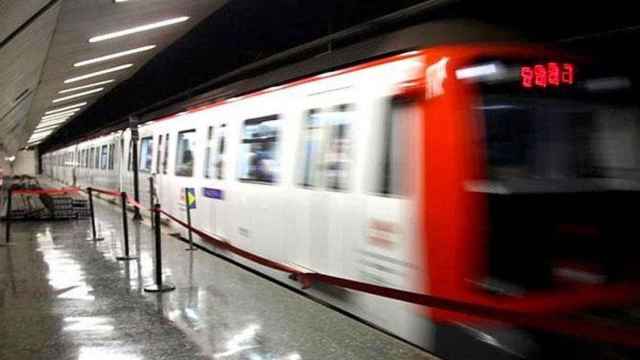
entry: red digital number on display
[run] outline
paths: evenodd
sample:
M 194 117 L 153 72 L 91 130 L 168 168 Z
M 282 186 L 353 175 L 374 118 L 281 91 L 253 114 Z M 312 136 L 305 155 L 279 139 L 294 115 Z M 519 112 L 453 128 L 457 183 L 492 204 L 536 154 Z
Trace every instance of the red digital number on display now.
M 555 62 L 550 62 L 546 64 L 538 64 L 531 66 L 522 66 L 520 70 L 521 84 L 524 88 L 535 88 L 557 87 L 563 85 L 570 85 L 574 84 L 574 80 L 575 66 L 570 63 L 564 63 L 560 64 Z

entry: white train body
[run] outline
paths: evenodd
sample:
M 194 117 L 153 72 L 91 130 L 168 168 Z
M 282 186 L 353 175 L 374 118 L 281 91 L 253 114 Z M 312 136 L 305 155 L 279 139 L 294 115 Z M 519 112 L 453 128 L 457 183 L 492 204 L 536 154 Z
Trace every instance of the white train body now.
M 375 191 L 389 174 L 383 170 L 382 136 L 392 96 L 397 93 L 400 85 L 416 77 L 423 67 L 422 57 L 408 55 L 396 60 L 336 75 L 325 74 L 301 83 L 222 103 L 145 124 L 139 127 L 139 151 L 141 202 L 149 205 L 149 176 L 154 176 L 161 205 L 168 212 L 185 218 L 184 187 L 195 188 L 197 193 L 196 208 L 191 212 L 194 226 L 225 239 L 241 248 L 273 260 L 333 275 L 407 290 L 424 291 L 422 251 L 415 237 L 414 200 L 400 194 L 381 194 Z M 130 159 L 131 132 L 127 130 L 86 141 L 42 156 L 44 173 L 63 182 L 82 187 L 93 186 L 133 193 Z M 308 290 L 314 295 L 417 344 L 429 346 L 430 324 L 416 306 L 350 291 L 319 287 Z M 260 132 L 260 126 L 277 132 L 267 155 L 272 179 L 252 177 L 249 170 L 252 143 L 246 144 L 248 132 Z M 189 141 L 193 159 L 192 176 L 177 176 L 180 171 L 179 137 L 181 142 Z M 293 286 L 299 286 L 283 274 L 237 258 L 241 262 Z M 395 243 L 391 248 L 372 244 L 372 239 L 381 239 Z M 247 120 L 264 119 L 255 129 L 247 130 Z M 392 232 L 376 226 L 376 222 L 396 226 Z M 338 141 L 333 136 L 337 127 L 341 129 Z M 316 120 L 310 121 L 310 111 L 315 111 Z M 340 146 L 342 150 L 330 152 L 332 146 Z M 328 170 L 330 162 L 340 165 Z M 94 166 L 87 166 L 87 155 Z M 318 146 L 312 153 L 308 147 Z

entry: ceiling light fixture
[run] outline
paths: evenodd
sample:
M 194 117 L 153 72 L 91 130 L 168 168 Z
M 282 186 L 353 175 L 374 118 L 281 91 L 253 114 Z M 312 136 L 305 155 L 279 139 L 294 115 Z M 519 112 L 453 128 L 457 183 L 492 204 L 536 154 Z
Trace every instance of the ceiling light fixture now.
M 56 103 L 76 98 L 84 96 L 93 94 L 104 90 L 104 88 L 96 88 L 98 89 L 94 89 L 87 91 L 68 96 L 56 99 L 55 99 L 51 102 Z
M 104 85 L 111 83 L 115 81 L 114 79 L 110 79 L 110 80 L 103 81 L 81 86 L 67 89 L 59 91 L 59 94 L 63 94 L 80 90 L 97 86 Z
M 50 130 L 50 131 L 44 133 L 38 134 L 34 134 L 30 137 L 29 141 L 34 141 L 43 139 L 50 135 L 53 131 L 54 130 Z
M 40 122 L 38 126 L 40 127 L 45 126 L 49 126 L 66 122 L 69 118 L 70 117 L 66 117 L 66 118 L 57 119 L 53 120 Z
M 40 126 L 35 129 L 33 133 L 40 132 L 47 130 L 52 130 L 59 127 L 62 124 L 55 124 L 53 125 L 49 125 L 41 127 Z
M 86 102 L 81 102 L 83 103 L 79 103 L 56 109 L 47 111 L 44 115 L 48 115 L 65 111 L 70 109 L 79 108 L 86 105 L 88 103 Z
M 81 109 L 76 109 L 72 110 L 69 110 L 67 111 L 54 114 L 45 116 L 42 117 L 42 120 L 44 120 L 61 117 L 73 114 L 80 110 Z
M 87 74 L 80 76 L 68 79 L 64 81 L 65 84 L 74 82 L 94 77 L 109 73 L 126 69 L 133 66 L 133 64 L 124 64 L 126 65 L 122 65 L 106 69 L 92 73 Z
M 38 125 L 40 127 L 50 126 L 55 125 L 59 125 L 67 122 L 68 118 L 65 118 L 65 119 L 54 121 L 49 122 L 45 123 L 43 122 Z
M 61 119 L 65 119 L 71 117 L 75 115 L 75 113 L 71 114 L 69 114 L 61 116 L 50 118 L 42 119 L 41 122 L 49 122 L 56 121 Z
M 32 134 L 32 136 L 36 134 L 45 133 L 51 131 L 60 126 L 61 125 L 52 125 L 50 126 L 49 126 L 41 128 L 36 128 Z
M 156 47 L 156 45 L 149 45 L 129 50 L 116 53 L 87 60 L 79 62 L 74 64 L 74 67 L 78 67 L 106 61 L 117 58 L 138 53 L 150 50 Z
M 146 31 L 166 26 L 177 24 L 188 20 L 190 18 L 187 16 L 182 16 L 161 21 L 153 23 L 143 25 L 123 30 L 105 34 L 93 37 L 89 39 L 89 42 L 92 43 L 103 41 L 132 34 Z

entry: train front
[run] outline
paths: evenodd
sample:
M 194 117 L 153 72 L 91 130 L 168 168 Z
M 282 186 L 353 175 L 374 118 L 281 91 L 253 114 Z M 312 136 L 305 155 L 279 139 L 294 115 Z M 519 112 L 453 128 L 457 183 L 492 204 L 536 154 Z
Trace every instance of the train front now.
M 431 312 L 437 323 L 436 351 L 444 356 L 478 358 L 489 356 L 554 358 L 579 356 L 583 358 L 631 358 L 633 351 L 623 330 L 620 339 L 606 329 L 639 328 L 640 316 L 637 310 L 640 272 L 636 207 L 640 199 L 640 112 L 633 102 L 634 94 L 629 78 L 591 62 L 542 49 L 498 48 L 442 49 L 426 56 L 432 60 L 426 69 L 425 140 L 424 232 L 427 244 L 428 284 L 432 294 L 463 300 L 507 311 L 541 317 L 543 326 L 484 320 L 438 310 Z M 560 322 L 554 330 L 554 321 L 567 318 L 592 325 L 589 331 Z M 477 347 L 461 347 L 457 340 L 472 338 Z M 615 346 L 607 340 L 628 346 Z

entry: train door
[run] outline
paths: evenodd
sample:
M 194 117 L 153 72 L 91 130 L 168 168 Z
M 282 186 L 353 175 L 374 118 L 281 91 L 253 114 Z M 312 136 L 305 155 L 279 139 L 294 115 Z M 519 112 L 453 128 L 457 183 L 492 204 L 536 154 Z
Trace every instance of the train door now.
M 354 165 L 354 151 L 353 146 L 355 105 L 348 100 L 352 98 L 349 87 L 341 90 L 332 91 L 309 97 L 306 109 L 303 109 L 301 142 L 298 153 L 296 187 L 296 208 L 301 212 L 294 215 L 297 219 L 296 233 L 299 238 L 292 244 L 295 248 L 292 255 L 292 262 L 317 271 L 342 275 L 345 269 L 344 254 L 350 250 L 346 247 L 352 243 L 357 233 L 357 205 L 353 196 L 355 180 L 353 175 Z
M 222 237 L 226 237 L 225 224 L 227 223 L 226 218 L 228 212 L 225 200 L 226 190 L 225 156 L 227 145 L 226 123 L 221 120 L 214 120 L 207 128 L 206 134 L 205 151 L 203 173 L 205 179 L 204 184 L 199 195 L 201 199 L 200 203 L 203 210 L 202 213 L 205 217 L 201 223 L 206 224 L 209 231 L 218 236 Z
M 422 246 L 417 235 L 416 212 L 417 204 L 416 187 L 421 171 L 419 157 L 419 129 L 422 112 L 419 104 L 409 98 L 384 98 L 384 109 L 378 117 L 370 141 L 371 149 L 368 156 L 371 165 L 367 168 L 365 199 L 366 203 L 366 212 L 363 228 L 363 235 L 360 240 L 355 259 L 357 278 L 367 283 L 419 292 L 422 291 L 424 268 L 421 261 Z M 392 300 L 370 301 L 363 299 L 362 305 L 373 318 L 375 323 L 384 324 L 391 329 L 395 329 L 408 338 L 415 338 L 416 334 L 423 334 L 430 328 L 425 319 L 415 316 L 421 311 L 411 304 L 400 305 L 394 304 Z

